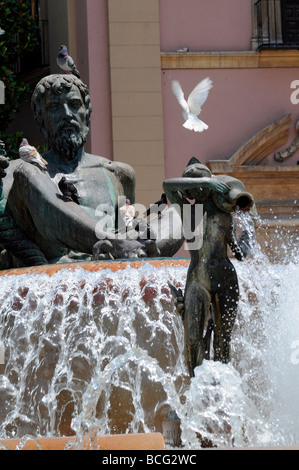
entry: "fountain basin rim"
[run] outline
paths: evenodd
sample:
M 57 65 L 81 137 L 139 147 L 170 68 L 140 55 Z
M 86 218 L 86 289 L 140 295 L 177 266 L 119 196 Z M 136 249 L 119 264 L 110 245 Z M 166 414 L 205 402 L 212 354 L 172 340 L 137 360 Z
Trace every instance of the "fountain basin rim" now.
M 164 438 L 162 434 L 158 432 L 154 432 L 152 433 L 120 434 L 100 436 L 96 437 L 96 446 L 101 450 L 165 450 L 166 446 Z M 40 450 L 38 446 L 40 446 L 42 450 L 65 450 L 68 445 L 76 444 L 76 436 L 70 437 L 51 437 L 33 438 L 29 437 L 20 450 Z M 16 450 L 21 443 L 22 439 L 11 438 L 13 439 L 0 439 L 0 444 L 4 445 L 6 450 Z M 83 446 L 82 450 L 90 450 L 90 442 L 87 437 L 83 437 Z
M 135 259 L 128 259 L 97 261 L 76 262 L 65 264 L 51 264 L 47 265 L 18 268 L 0 271 L 0 276 L 12 275 L 35 274 L 43 274 L 45 273 L 51 276 L 64 269 L 75 270 L 79 267 L 85 270 L 92 272 L 109 269 L 113 272 L 126 269 L 129 266 L 134 269 L 138 269 L 147 264 L 157 268 L 160 268 L 165 266 L 174 267 L 185 267 L 187 268 L 190 262 L 190 258 L 176 257 L 170 258 L 157 258 Z

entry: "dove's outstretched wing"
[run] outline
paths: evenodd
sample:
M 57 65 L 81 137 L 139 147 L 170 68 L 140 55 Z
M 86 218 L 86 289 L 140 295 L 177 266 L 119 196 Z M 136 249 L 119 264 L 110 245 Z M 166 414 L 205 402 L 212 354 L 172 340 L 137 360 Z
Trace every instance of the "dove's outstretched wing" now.
M 196 115 L 200 114 L 202 105 L 204 104 L 207 99 L 209 92 L 212 87 L 212 82 L 209 77 L 207 77 L 198 84 L 193 90 L 190 94 L 188 98 L 188 106 L 189 108 L 191 113 Z
M 179 81 L 175 80 L 173 81 L 172 82 L 172 88 L 173 92 L 182 108 L 183 108 L 183 115 L 186 120 L 188 118 L 189 110 L 188 104 L 184 97 L 184 93 L 183 92 Z

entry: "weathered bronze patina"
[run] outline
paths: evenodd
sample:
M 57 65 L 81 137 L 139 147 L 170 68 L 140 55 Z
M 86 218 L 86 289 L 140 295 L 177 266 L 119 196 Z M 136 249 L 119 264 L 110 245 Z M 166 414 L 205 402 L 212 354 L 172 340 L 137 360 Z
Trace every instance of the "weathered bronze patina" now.
M 214 360 L 226 363 L 230 361 L 230 341 L 237 311 L 239 296 L 239 291 L 237 275 L 235 269 L 228 256 L 227 247 L 229 246 L 237 259 L 242 260 L 246 255 L 246 231 L 242 234 L 241 239 L 237 241 L 234 232 L 231 212 L 237 206 L 244 210 L 249 210 L 253 204 L 253 199 L 244 186 L 239 180 L 226 176 L 213 177 L 207 167 L 192 159 L 183 174 L 182 178 L 173 178 L 165 181 L 163 185 L 164 190 L 171 202 L 182 206 L 191 204 L 191 223 L 195 234 L 196 230 L 195 213 L 197 205 L 202 205 L 203 210 L 202 229 L 201 234 L 202 238 L 201 243 L 194 244 L 194 237 L 187 239 L 191 260 L 188 271 L 184 297 L 178 309 L 183 317 L 185 333 L 185 349 L 190 375 L 194 376 L 194 369 L 205 359 L 210 359 L 210 349 L 211 331 L 214 333 L 213 345 L 214 353 Z
M 164 237 L 162 229 L 154 240 L 139 239 L 137 234 L 136 239 L 121 237 L 116 233 L 120 202 L 129 199 L 133 205 L 135 201 L 135 173 L 133 168 L 124 163 L 111 161 L 103 157 L 86 153 L 84 147 L 89 130 L 89 126 L 92 109 L 88 90 L 81 80 L 72 75 L 58 74 L 45 77 L 37 85 L 32 97 L 32 106 L 36 122 L 49 147 L 49 151 L 42 156 L 47 162 L 47 171 L 43 171 L 35 165 L 19 160 L 11 162 L 3 181 L 2 204 L 9 213 L 11 222 L 17 229 L 22 231 L 24 248 L 34 245 L 37 257 L 29 260 L 25 254 L 11 246 L 6 248 L 10 254 L 14 256 L 16 266 L 21 265 L 69 262 L 99 257 L 128 258 L 155 256 L 173 256 L 183 241 L 178 235 L 175 239 L 169 233 Z M 62 197 L 58 185 L 63 176 L 76 186 L 79 197 L 79 205 Z M 7 233 L 4 229 L 4 220 L 2 217 L 0 229 L 0 244 L 4 247 Z

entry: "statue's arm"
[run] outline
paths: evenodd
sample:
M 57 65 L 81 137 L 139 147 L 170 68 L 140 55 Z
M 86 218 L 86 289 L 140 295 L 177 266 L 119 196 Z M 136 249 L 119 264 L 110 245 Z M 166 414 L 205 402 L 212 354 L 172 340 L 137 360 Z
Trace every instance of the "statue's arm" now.
M 66 202 L 58 196 L 58 191 L 54 182 L 44 173 L 39 170 L 36 166 L 24 162 L 14 171 L 14 181 L 9 194 L 8 203 L 10 209 L 19 225 L 25 230 L 31 231 L 36 230 L 49 242 L 68 247 L 72 249 L 91 254 L 93 245 L 98 241 L 96 234 L 96 222 L 87 214 L 85 210 L 78 205 L 72 202 Z
M 130 203 L 133 204 L 135 203 L 135 195 L 136 177 L 135 170 L 129 165 L 125 163 L 119 162 L 112 162 L 112 168 L 121 184 L 125 198 L 130 200 Z
M 21 228 L 18 226 L 7 208 L 7 203 L 3 188 L 3 183 L 2 179 L 6 176 L 6 170 L 9 165 L 9 160 L 6 155 L 4 143 L 0 141 L 0 246 L 20 261 L 25 265 L 39 265 L 48 263 L 39 247 L 30 240 L 28 238 Z M 7 268 L 14 266 L 4 266 Z
M 228 186 L 220 181 L 213 177 L 194 178 L 186 177 L 182 177 L 180 178 L 173 178 L 165 180 L 163 184 L 164 189 L 167 194 L 167 191 L 171 193 L 179 191 L 182 192 L 187 191 L 192 189 L 203 188 L 207 188 L 216 191 L 220 193 L 225 193 L 229 190 Z
M 98 242 L 109 240 L 113 257 L 122 258 L 142 256 L 141 250 L 142 246 L 135 241 L 118 239 L 114 233 L 105 230 L 79 205 L 72 202 L 65 202 L 57 193 L 57 187 L 53 181 L 36 167 L 24 162 L 14 171 L 14 182 L 10 191 L 8 202 L 18 223 L 24 228 L 29 228 L 30 232 L 34 231 L 39 233 L 43 238 L 51 243 L 60 245 L 79 252 L 92 254 Z
M 174 179 L 169 179 L 164 181 L 163 184 L 163 190 L 171 203 L 174 204 L 178 204 L 181 206 L 186 202 L 187 202 L 184 197 L 177 182 L 178 178 L 172 178 Z

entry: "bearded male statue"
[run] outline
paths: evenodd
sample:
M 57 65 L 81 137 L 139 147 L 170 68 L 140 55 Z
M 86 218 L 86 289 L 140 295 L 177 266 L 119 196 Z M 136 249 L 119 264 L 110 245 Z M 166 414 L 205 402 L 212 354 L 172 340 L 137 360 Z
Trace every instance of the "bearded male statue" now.
M 130 200 L 132 205 L 135 201 L 135 173 L 132 167 L 124 163 L 111 161 L 106 158 L 86 153 L 84 147 L 88 133 L 92 109 L 88 90 L 81 80 L 72 75 L 57 74 L 45 77 L 37 85 L 32 97 L 32 107 L 37 124 L 50 149 L 42 156 L 47 162 L 47 170 L 43 171 L 35 165 L 19 160 L 12 161 L 6 171 L 7 175 L 3 180 L 3 189 L 7 203 L 9 214 L 31 243 L 40 248 L 41 259 L 51 263 L 90 259 L 93 253 L 101 254 L 101 242 L 108 253 L 107 258 L 128 258 L 152 256 L 173 256 L 183 241 L 176 235 L 172 241 L 172 235 L 168 233 L 165 239 L 162 229 L 160 239 L 156 240 L 123 239 L 116 235 L 119 201 Z M 61 197 L 58 184 L 63 176 L 75 186 L 79 195 L 79 204 Z M 19 259 L 20 263 L 26 265 L 26 259 Z M 1 221 L 0 223 L 0 246 L 1 244 Z

